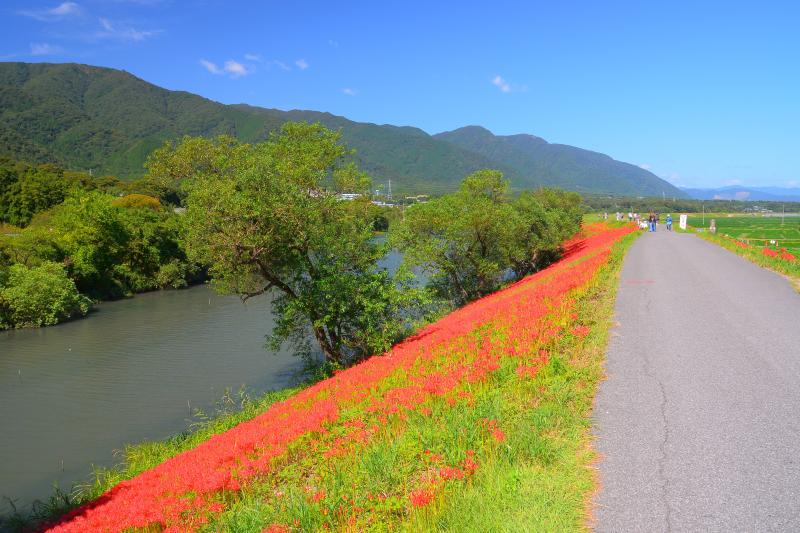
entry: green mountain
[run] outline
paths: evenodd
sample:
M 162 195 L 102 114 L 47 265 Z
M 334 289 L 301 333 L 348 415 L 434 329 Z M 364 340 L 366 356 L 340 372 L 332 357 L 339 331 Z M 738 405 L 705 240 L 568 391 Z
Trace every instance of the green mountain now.
M 498 168 L 504 172 L 515 188 L 555 185 L 581 191 L 660 195 L 662 190 L 679 197 L 682 193 L 645 171 L 598 154 L 564 146 L 559 148 L 576 152 L 574 157 L 559 157 L 543 151 L 541 161 L 523 145 L 514 149 L 491 148 L 490 139 L 513 139 L 491 136 L 482 142 L 465 141 L 473 127 L 433 136 L 417 128 L 354 122 L 328 113 L 301 110 L 285 111 L 242 105 L 224 105 L 187 92 L 166 90 L 146 82 L 124 71 L 78 64 L 0 63 L 0 154 L 31 162 L 54 162 L 76 170 L 92 170 L 98 174 L 114 174 L 125 180 L 143 175 L 143 163 L 150 152 L 165 141 L 186 135 L 201 136 L 229 134 L 247 142 L 263 140 L 284 122 L 292 120 L 318 121 L 341 132 L 344 140 L 357 151 L 358 164 L 381 184 L 391 179 L 393 190 L 402 193 L 435 193 L 454 189 L 465 175 L 480 168 Z M 658 184 L 646 187 L 620 170 L 629 167 Z M 609 163 L 604 165 L 595 161 L 604 159 Z
M 552 144 L 536 136 L 524 134 L 505 136 L 499 136 L 480 126 L 468 126 L 453 131 L 436 134 L 434 138 L 446 141 L 475 153 L 480 154 L 494 161 L 501 162 L 513 168 L 526 178 L 531 185 L 556 186 L 580 192 L 635 196 L 654 196 L 687 197 L 684 192 L 648 171 L 631 164 L 617 161 L 606 155 L 567 145 Z

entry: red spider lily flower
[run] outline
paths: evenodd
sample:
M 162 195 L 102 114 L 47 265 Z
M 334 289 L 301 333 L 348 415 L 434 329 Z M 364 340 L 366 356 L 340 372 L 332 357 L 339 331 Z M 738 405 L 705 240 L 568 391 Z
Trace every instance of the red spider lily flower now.
M 439 476 L 443 479 L 447 480 L 452 479 L 463 479 L 466 474 L 462 469 L 454 467 L 446 467 L 439 470 Z
M 578 325 L 580 326 L 575 326 L 572 330 L 572 334 L 577 337 L 581 337 L 582 338 L 587 336 L 590 330 L 588 326 L 584 325 Z
M 422 489 L 420 490 L 412 491 L 409 495 L 409 500 L 412 505 L 413 506 L 418 508 L 426 506 L 434 499 L 434 492 L 429 489 Z

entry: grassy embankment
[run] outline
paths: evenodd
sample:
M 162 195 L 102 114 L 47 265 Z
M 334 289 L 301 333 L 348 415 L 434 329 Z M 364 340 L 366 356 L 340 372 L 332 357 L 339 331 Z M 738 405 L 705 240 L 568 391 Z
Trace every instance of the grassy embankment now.
M 764 217 L 749 215 L 707 214 L 704 221 L 707 227 L 712 218 L 716 221 L 717 233 L 713 234 L 702 227 L 702 218 L 695 216 L 689 217 L 690 230 L 700 237 L 739 255 L 758 265 L 771 270 L 788 278 L 795 288 L 800 292 L 800 217 L 787 217 L 783 224 L 779 217 Z M 777 241 L 778 246 L 768 246 L 770 239 Z M 782 247 L 786 249 L 791 256 L 781 252 Z
M 277 400 L 289 397 L 295 390 L 274 394 L 247 406 L 244 412 L 217 419 L 192 435 L 128 448 L 122 468 L 99 476 L 90 497 L 175 455 L 156 469 L 123 484 L 93 505 L 79 509 L 63 529 L 84 530 L 101 523 L 159 530 L 163 525 L 212 530 L 259 531 L 270 525 L 275 531 L 331 529 L 338 530 L 574 530 L 587 526 L 587 502 L 594 488 L 589 413 L 599 380 L 621 258 L 636 234 L 624 236 L 595 228 L 583 248 L 576 247 L 571 256 L 551 268 L 454 313 L 390 352 L 303 391 L 267 409 Z M 152 503 L 144 507 L 151 516 L 131 521 L 123 498 L 138 491 Z M 186 477 L 205 480 L 222 472 L 217 486 L 181 486 Z M 279 443 L 276 439 L 297 423 L 305 426 Z M 255 416 L 251 422 L 208 440 L 211 436 Z M 247 440 L 252 431 L 259 432 L 256 444 Z M 328 412 L 317 423 L 311 420 L 326 408 Z M 201 444 L 189 454 L 177 454 Z M 199 464 L 213 456 L 215 462 Z

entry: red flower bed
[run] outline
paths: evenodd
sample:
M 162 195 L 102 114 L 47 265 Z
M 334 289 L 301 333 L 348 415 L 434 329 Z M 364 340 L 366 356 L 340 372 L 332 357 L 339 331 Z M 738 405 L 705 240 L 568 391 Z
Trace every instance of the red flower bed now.
M 339 373 L 267 409 L 264 413 L 111 489 L 100 498 L 69 513 L 50 530 L 64 532 L 109 531 L 149 527 L 171 531 L 194 530 L 224 509 L 225 494 L 238 491 L 256 478 L 272 471 L 277 461 L 286 459 L 288 450 L 304 438 L 312 442 L 311 449 L 331 458 L 348 453 L 369 440 L 391 416 L 403 416 L 412 409 L 424 414 L 428 400 L 441 397 L 452 405 L 461 400 L 469 401 L 469 393 L 458 386 L 481 381 L 499 368 L 502 357 L 519 359 L 518 376 L 531 379 L 549 360 L 542 346 L 565 331 L 581 337 L 589 331 L 585 325 L 572 329 L 570 291 L 586 284 L 606 261 L 613 243 L 636 228 L 612 228 L 599 224 L 586 227 L 581 236 L 567 243 L 565 257 L 551 267 L 458 310 L 431 325 L 387 352 Z M 479 464 L 471 453 L 458 465 L 436 465 L 426 485 L 408 494 L 410 505 L 420 507 L 432 502 L 439 484 L 473 475 Z M 500 444 L 506 436 L 494 420 L 485 420 L 487 437 Z M 506 330 L 508 335 L 474 334 L 481 327 L 488 331 Z M 316 491 L 308 497 L 315 502 L 324 500 L 326 492 Z M 273 524 L 268 531 L 283 531 L 281 524 Z

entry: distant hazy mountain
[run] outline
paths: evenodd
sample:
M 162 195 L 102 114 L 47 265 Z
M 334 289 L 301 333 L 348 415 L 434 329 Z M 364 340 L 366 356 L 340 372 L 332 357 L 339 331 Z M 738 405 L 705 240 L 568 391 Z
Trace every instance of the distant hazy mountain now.
M 433 136 L 512 167 L 533 184 L 553 185 L 583 192 L 604 193 L 623 195 L 685 197 L 684 193 L 666 181 L 637 166 L 615 160 L 606 155 L 567 145 L 552 144 L 538 137 L 526 134 L 499 136 L 480 126 L 469 126 Z
M 417 128 L 360 123 L 327 113 L 312 111 L 284 111 L 241 105 L 224 105 L 187 92 L 165 90 L 119 70 L 75 64 L 0 63 L 0 154 L 32 162 L 56 162 L 77 170 L 89 170 L 131 178 L 142 176 L 145 157 L 166 140 L 192 135 L 229 134 L 249 143 L 264 139 L 284 122 L 292 120 L 318 121 L 341 132 L 345 141 L 357 151 L 358 163 L 381 183 L 391 179 L 394 191 L 424 193 L 452 191 L 466 174 L 481 168 L 497 168 L 503 171 L 517 189 L 550 184 L 578 191 L 635 195 L 681 196 L 681 192 L 644 170 L 597 153 L 562 145 L 552 145 L 532 136 L 495 137 L 485 129 L 472 127 L 432 136 Z
M 760 187 L 727 186 L 727 187 L 703 189 L 695 188 L 682 188 L 691 198 L 698 199 L 745 200 L 762 201 L 800 201 L 800 188 Z

